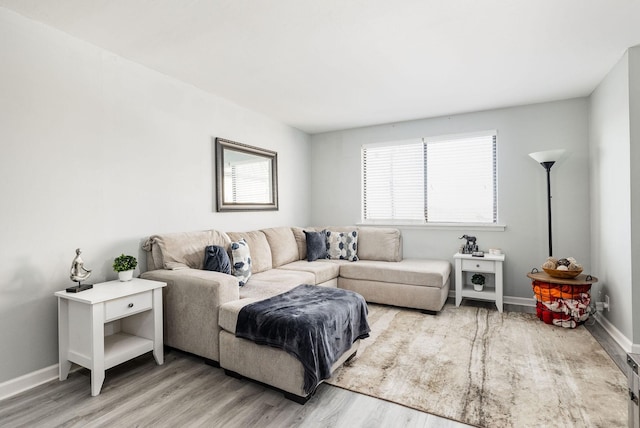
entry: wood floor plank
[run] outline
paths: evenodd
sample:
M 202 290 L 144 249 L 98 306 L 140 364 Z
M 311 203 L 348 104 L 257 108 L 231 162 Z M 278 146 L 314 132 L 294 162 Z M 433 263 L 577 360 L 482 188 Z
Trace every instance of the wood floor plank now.
M 429 428 L 445 426 L 455 428 L 466 426 L 462 424 L 449 425 L 450 421 L 398 405 L 324 384 L 320 385 L 314 396 L 304 406 L 285 399 L 281 393 L 244 379 L 236 379 L 225 375 L 223 370 L 206 365 L 200 358 L 174 350 L 166 354 L 164 366 L 157 366 L 150 353 L 108 370 L 101 394 L 95 397 L 90 396 L 90 372 L 85 369 L 73 370 L 66 381 L 55 380 L 4 400 L 0 401 L 0 426 L 5 427 L 143 427 L 274 427 L 342 427 L 349 428 L 383 426 L 400 426 Z

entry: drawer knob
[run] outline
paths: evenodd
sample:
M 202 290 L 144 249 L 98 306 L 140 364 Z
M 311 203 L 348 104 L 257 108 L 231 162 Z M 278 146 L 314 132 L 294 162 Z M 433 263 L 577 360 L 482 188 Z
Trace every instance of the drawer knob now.
M 478 268 L 481 266 L 478 264 L 475 266 Z
M 128 306 L 130 308 L 131 308 L 135 305 L 133 303 L 129 303 Z

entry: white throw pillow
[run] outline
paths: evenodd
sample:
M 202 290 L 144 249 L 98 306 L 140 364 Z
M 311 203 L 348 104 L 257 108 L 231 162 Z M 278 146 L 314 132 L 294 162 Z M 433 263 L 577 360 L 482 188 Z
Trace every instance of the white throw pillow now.
M 245 286 L 251 275 L 251 260 L 249 247 L 244 238 L 231 244 L 231 246 L 233 269 L 233 275 L 237 277 L 239 281 L 239 286 Z

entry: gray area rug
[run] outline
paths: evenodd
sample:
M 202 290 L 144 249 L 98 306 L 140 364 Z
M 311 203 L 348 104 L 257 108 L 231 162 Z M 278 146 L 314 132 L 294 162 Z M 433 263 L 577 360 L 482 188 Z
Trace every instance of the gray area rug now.
M 585 328 L 567 329 L 545 324 L 532 314 L 506 312 L 501 314 L 497 310 L 468 306 L 455 307 L 447 304 L 436 317 L 416 311 L 369 304 L 369 320 L 372 330 L 370 338 L 363 340 L 356 357 L 337 370 L 327 383 L 349 390 L 383 399 L 454 420 L 483 427 L 623 427 L 627 425 L 627 389 L 626 378 L 603 349 Z

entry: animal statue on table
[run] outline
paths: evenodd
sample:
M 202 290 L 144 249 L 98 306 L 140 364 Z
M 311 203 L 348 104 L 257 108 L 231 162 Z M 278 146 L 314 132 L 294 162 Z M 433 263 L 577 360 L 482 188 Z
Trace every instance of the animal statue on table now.
M 460 239 L 466 239 L 466 243 L 462 248 L 462 253 L 465 254 L 471 254 L 479 251 L 475 236 L 470 236 L 466 234 L 459 238 Z

